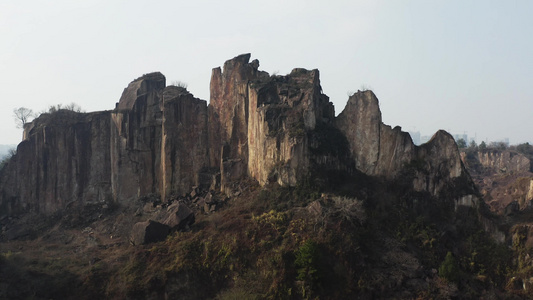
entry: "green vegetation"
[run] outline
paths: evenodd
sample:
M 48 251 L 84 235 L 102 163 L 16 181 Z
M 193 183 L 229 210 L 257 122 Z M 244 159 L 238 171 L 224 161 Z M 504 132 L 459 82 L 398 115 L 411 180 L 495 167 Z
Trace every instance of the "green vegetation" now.
M 524 143 L 516 146 L 516 151 L 517 151 L 527 156 L 532 157 L 533 157 L 533 146 L 528 143 Z
M 447 252 L 447 254 L 443 262 L 440 266 L 438 270 L 438 272 L 439 276 L 451 282 L 457 282 L 457 281 L 459 277 L 459 270 L 457 266 L 456 260 L 451 252 Z
M 85 111 L 77 104 L 73 102 L 72 103 L 65 105 L 61 104 L 53 105 L 49 106 L 48 111 L 44 111 L 39 114 L 48 113 L 52 114 L 61 110 L 65 110 L 70 111 L 81 113 Z
M 487 147 L 486 143 L 483 141 L 482 141 L 479 146 L 479 150 L 483 152 L 486 151 Z
M 135 299 L 158 298 L 203 299 L 303 299 L 388 298 L 400 296 L 407 298 L 449 298 L 454 296 L 446 291 L 455 289 L 468 298 L 480 298 L 489 287 L 504 291 L 511 277 L 527 278 L 533 271 L 529 257 L 533 254 L 525 246 L 525 238 L 517 238 L 513 251 L 520 254 L 516 269 L 511 258 L 513 254 L 505 245 L 496 244 L 483 230 L 474 209 L 455 211 L 441 199 L 433 198 L 426 194 L 408 191 L 400 184 L 360 177 L 346 194 L 321 194 L 322 190 L 306 179 L 297 187 L 281 187 L 275 184 L 261 188 L 253 184 L 241 196 L 231 199 L 225 207 L 210 215 L 197 214 L 197 219 L 190 232 L 176 232 L 162 242 L 144 246 L 112 246 L 84 252 L 62 252 L 65 256 L 51 255 L 49 248 L 24 257 L 15 252 L 5 252 L 0 258 L 1 280 L 18 287 L 18 293 L 0 285 L 0 298 L 27 298 L 34 294 L 42 298 L 60 298 L 69 285 L 78 287 L 69 297 L 84 299 Z M 87 252 L 99 259 L 88 259 Z M 25 288 L 29 282 L 34 290 Z M 423 162 L 413 162 L 412 168 Z M 54 286 L 47 290 L 42 285 Z
M 8 151 L 8 154 L 3 157 L 0 162 L 0 170 L 4 168 L 6 165 L 11 159 L 15 154 L 16 156 L 16 149 L 13 148 Z
M 320 254 L 318 246 L 313 240 L 307 240 L 300 247 L 296 253 L 295 265 L 297 268 L 297 279 L 304 281 L 310 285 L 314 284 L 318 281 L 319 277 L 318 265 L 320 258 Z
M 457 145 L 459 149 L 463 149 L 467 147 L 467 144 L 465 140 L 461 138 L 457 140 Z

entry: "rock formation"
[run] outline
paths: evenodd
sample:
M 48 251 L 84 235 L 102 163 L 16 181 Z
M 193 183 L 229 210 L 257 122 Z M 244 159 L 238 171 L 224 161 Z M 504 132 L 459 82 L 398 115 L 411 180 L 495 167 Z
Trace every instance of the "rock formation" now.
M 468 185 L 472 185 L 469 180 L 452 136 L 443 131 L 438 131 L 427 144 L 415 147 L 408 133 L 402 132 L 400 127 L 393 128 L 382 123 L 378 100 L 372 91 L 359 91 L 350 97 L 345 108 L 336 119 L 337 126 L 347 138 L 350 145 L 350 150 L 357 168 L 365 174 L 393 179 L 404 176 L 407 168 L 413 173 L 413 187 L 418 191 L 425 191 L 435 196 L 459 178 L 464 177 Z
M 48 214 L 74 205 L 106 201 L 124 203 L 149 194 L 159 195 L 163 201 L 172 195 L 182 195 L 191 191 L 193 187 L 203 185 L 209 189 L 217 187 L 230 195 L 233 183 L 250 176 L 261 184 L 276 182 L 282 185 L 295 186 L 310 178 L 317 184 L 343 178 L 359 172 L 392 180 L 405 180 L 418 191 L 438 197 L 445 192 L 460 204 L 475 205 L 474 189 L 462 164 L 455 142 L 449 134 L 439 131 L 429 143 L 416 147 L 407 133 L 382 123 L 378 100 L 371 91 L 359 92 L 351 96 L 343 112 L 336 119 L 332 103 L 321 89 L 318 70 L 295 69 L 286 76 L 271 76 L 260 70 L 258 60 L 250 61 L 250 53 L 227 61 L 222 68 L 212 70 L 210 103 L 196 98 L 182 87 L 166 86 L 165 77 L 160 73 L 147 74 L 133 81 L 124 91 L 114 110 L 86 114 L 64 111 L 40 116 L 27 129 L 24 140 L 18 147 L 18 152 L 0 173 L 0 216 L 29 211 Z M 462 189 L 457 188 L 462 179 Z
M 488 149 L 484 151 L 476 151 L 468 150 L 461 152 L 461 156 L 480 191 L 487 203 L 494 212 L 508 215 L 531 208 L 533 204 L 533 174 L 531 171 L 531 162 L 529 158 L 522 154 L 512 150 L 508 150 Z
M 494 172 L 499 172 L 503 173 L 510 172 L 526 172 L 530 171 L 531 162 L 527 157 L 519 153 L 512 151 L 506 150 L 508 151 L 478 151 L 478 161 L 482 166 L 491 170 Z

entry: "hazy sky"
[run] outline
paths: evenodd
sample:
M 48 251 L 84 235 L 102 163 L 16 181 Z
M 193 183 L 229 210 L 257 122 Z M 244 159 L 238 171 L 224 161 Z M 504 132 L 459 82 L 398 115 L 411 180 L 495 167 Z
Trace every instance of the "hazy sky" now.
M 439 129 L 476 136 L 478 141 L 510 138 L 510 143 L 533 142 L 533 1 L 426 1 L 309 1 L 163 1 L 61 0 L 47 1 L 0 1 L 0 144 L 19 143 L 22 131 L 16 128 L 12 115 L 13 108 L 23 106 L 39 111 L 55 104 L 75 102 L 88 111 L 113 109 L 123 90 L 130 81 L 146 73 L 159 70 L 167 77 L 167 83 L 177 80 L 187 83 L 190 91 L 197 97 L 208 100 L 211 69 L 242 53 L 249 53 L 260 61 L 260 68 L 270 73 L 286 74 L 296 67 L 320 70 L 323 90 L 334 103 L 337 115 L 344 108 L 349 93 L 365 87 L 371 88 L 379 98 L 384 122 L 392 126 L 401 125 L 404 131 L 416 130 L 429 136 Z

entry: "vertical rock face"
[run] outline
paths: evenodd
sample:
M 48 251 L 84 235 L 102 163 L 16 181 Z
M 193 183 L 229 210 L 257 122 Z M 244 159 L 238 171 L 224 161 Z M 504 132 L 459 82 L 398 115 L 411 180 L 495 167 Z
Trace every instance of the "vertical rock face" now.
M 263 184 L 271 180 L 276 180 L 282 185 L 295 185 L 309 173 L 314 161 L 314 156 L 311 150 L 322 146 L 322 142 L 312 138 L 316 129 L 331 126 L 334 116 L 333 105 L 329 102 L 329 98 L 321 93 L 321 89 L 318 70 L 294 69 L 288 76 L 274 76 L 270 78 L 257 81 L 250 85 L 249 91 L 250 99 L 249 112 L 250 120 L 248 128 L 249 162 L 248 168 L 249 174 Z
M 350 149 L 356 163 L 356 167 L 364 173 L 374 175 L 379 174 L 377 167 L 380 156 L 380 140 L 382 120 L 378 101 L 373 92 L 369 91 L 354 93 L 349 99 L 345 108 L 336 119 L 336 123 L 338 127 L 344 134 L 347 138 L 350 144 Z
M 425 191 L 436 196 L 448 185 L 454 180 L 462 176 L 467 176 L 454 140 L 450 135 L 443 131 L 437 132 L 429 142 L 419 147 L 414 145 L 408 133 L 401 131 L 400 127 L 393 128 L 382 123 L 381 114 L 377 97 L 370 91 L 360 91 L 350 97 L 344 110 L 336 119 L 336 125 L 347 138 L 350 145 L 350 150 L 355 162 L 356 168 L 366 174 L 377 176 L 381 176 L 392 179 L 405 175 L 406 170 L 414 173 L 413 180 L 413 187 L 418 191 Z
M 459 190 L 459 188 L 451 186 L 456 184 L 455 180 L 464 179 L 463 185 L 473 186 L 473 183 L 469 177 L 462 163 L 458 149 L 452 136 L 447 132 L 440 130 L 434 135 L 428 143 L 416 148 L 415 160 L 410 163 L 415 165 L 416 175 L 414 181 L 414 188 L 418 191 L 427 191 L 433 195 L 437 195 L 447 187 Z
M 164 90 L 163 97 L 163 116 L 161 156 L 161 168 L 162 180 L 161 195 L 164 200 L 168 195 L 189 192 L 193 186 L 197 186 L 200 184 L 199 175 L 201 171 L 209 165 L 208 157 L 207 130 L 207 105 L 206 101 L 198 99 L 184 89 L 179 87 L 169 86 Z
M 110 148 L 110 112 L 83 114 L 63 110 L 53 114 L 45 114 L 35 121 L 33 128 L 28 132 L 28 138 L 17 146 L 17 153 L 2 171 L 0 179 L 2 191 L 0 204 L 2 215 L 22 210 L 46 213 L 50 213 L 67 206 L 71 202 L 77 201 L 84 203 L 103 201 L 111 198 L 111 181 L 110 152 L 101 150 Z
M 390 126 L 383 124 L 378 100 L 372 91 L 366 91 L 353 94 L 349 99 L 345 108 L 336 119 L 336 123 L 338 127 L 346 136 L 350 144 L 351 151 L 355 161 L 357 169 L 367 174 L 394 177 L 401 170 L 403 165 L 410 162 L 415 157 L 415 147 L 408 133 L 402 132 L 400 127 L 391 128 Z
M 207 105 L 205 101 L 197 99 L 183 89 L 175 87 L 165 88 L 165 77 L 158 72 L 143 76 L 130 83 L 123 93 L 115 110 L 85 114 L 64 110 L 39 116 L 25 131 L 25 140 L 19 145 L 17 153 L 0 174 L 0 213 L 4 215 L 25 211 L 49 214 L 73 204 L 82 204 L 109 201 L 124 203 L 148 194 L 159 194 L 164 198 L 173 193 L 179 194 L 189 192 L 191 187 L 199 183 L 198 173 L 207 165 Z
M 166 87 L 165 78 L 161 73 L 146 74 L 130 83 L 113 111 L 83 114 L 66 111 L 43 115 L 25 128 L 25 140 L 19 145 L 17 154 L 0 172 L 0 216 L 27 211 L 50 213 L 66 208 L 71 203 L 86 203 L 108 201 L 126 203 L 141 196 L 152 194 L 160 195 L 164 200 L 172 194 L 183 194 L 202 183 L 202 178 L 210 178 L 209 187 L 214 188 L 217 171 L 221 174 L 220 184 L 223 191 L 230 192 L 232 183 L 248 176 L 263 184 L 275 181 L 282 185 L 294 186 L 309 178 L 328 184 L 337 178 L 349 178 L 357 170 L 371 176 L 377 176 L 392 180 L 407 178 L 414 189 L 437 196 L 463 178 L 469 184 L 454 141 L 446 132 L 438 132 L 430 142 L 420 147 L 414 146 L 409 136 L 398 127 L 392 128 L 382 123 L 378 100 L 371 91 L 359 92 L 351 96 L 343 112 L 336 119 L 332 102 L 322 93 L 318 70 L 295 69 L 286 76 L 271 76 L 260 70 L 258 60 L 250 61 L 250 53 L 226 61 L 223 68 L 213 68 L 211 82 L 211 103 L 195 98 L 184 87 Z M 454 194 L 461 205 L 471 205 L 477 200 L 466 191 Z
M 477 152 L 478 156 L 478 161 L 482 166 L 491 170 L 494 172 L 527 172 L 531 171 L 531 163 L 529 159 L 525 156 L 519 153 L 512 151 L 507 150 L 505 151 L 488 151 L 484 152 L 480 151 Z
M 311 155 L 308 133 L 314 130 L 318 125 L 331 123 L 334 117 L 333 107 L 328 97 L 321 93 L 318 70 L 295 69 L 287 76 L 269 76 L 264 72 L 258 71 L 259 62 L 255 60 L 249 63 L 250 55 L 246 54 L 225 62 L 223 72 L 218 68 L 213 70 L 211 84 L 211 99 L 210 122 L 214 132 L 219 127 L 221 141 L 210 140 L 212 145 L 223 144 L 220 155 L 222 186 L 243 176 L 249 175 L 263 184 L 271 180 L 276 180 L 283 185 L 296 185 L 299 179 L 309 174 Z M 216 146 L 211 151 L 216 152 Z
M 249 63 L 250 54 L 243 54 L 225 62 L 223 71 L 219 68 L 213 68 L 210 89 L 211 96 L 210 125 L 213 133 L 210 137 L 211 156 L 214 162 L 213 167 L 220 167 L 223 187 L 229 182 L 240 179 L 246 175 L 249 155 L 248 140 L 249 108 L 249 84 L 261 77 L 268 77 L 267 73 L 258 71 L 259 62 L 255 60 Z
M 151 73 L 137 79 L 128 85 L 121 97 L 116 109 L 112 115 L 113 124 L 111 156 L 112 154 L 112 184 L 114 198 L 121 202 L 130 200 L 140 196 L 157 192 L 161 182 L 161 163 L 160 159 L 161 147 L 162 121 L 161 101 L 166 84 L 164 76 L 160 73 Z
M 467 150 L 461 153 L 461 157 L 468 169 L 485 200 L 492 211 L 502 214 L 508 214 L 513 213 L 514 207 L 517 210 L 531 210 L 533 202 L 533 174 L 531 171 L 531 160 L 523 154 L 510 150 L 489 149 L 484 151 L 479 151 Z

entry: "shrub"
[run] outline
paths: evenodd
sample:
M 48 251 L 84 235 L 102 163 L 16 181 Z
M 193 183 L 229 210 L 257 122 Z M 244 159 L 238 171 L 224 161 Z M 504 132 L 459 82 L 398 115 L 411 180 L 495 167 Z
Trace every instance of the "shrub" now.
M 451 282 L 456 282 L 458 279 L 458 274 L 459 272 L 455 258 L 451 252 L 447 252 L 447 254 L 443 262 L 440 266 L 438 270 L 438 272 L 439 276 Z
M 297 251 L 295 255 L 296 256 L 295 263 L 297 270 L 298 275 L 296 279 L 304 281 L 312 286 L 319 278 L 318 266 L 320 257 L 320 253 L 319 248 L 317 243 L 312 240 L 308 240 L 302 244 L 302 245 Z

